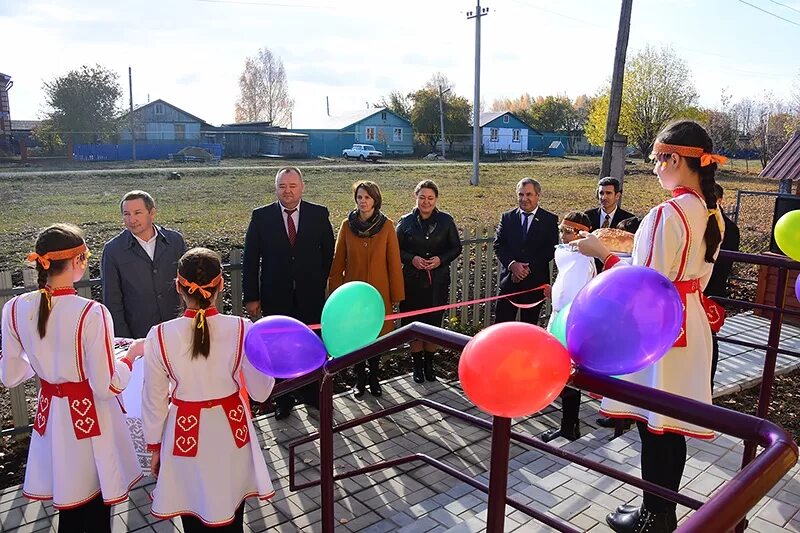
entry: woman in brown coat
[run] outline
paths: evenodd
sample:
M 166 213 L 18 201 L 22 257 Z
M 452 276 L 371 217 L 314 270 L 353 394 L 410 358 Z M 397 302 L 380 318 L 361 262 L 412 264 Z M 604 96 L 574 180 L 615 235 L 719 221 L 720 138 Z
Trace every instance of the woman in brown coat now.
M 399 247 L 393 221 L 380 212 L 382 198 L 378 185 L 370 181 L 360 181 L 353 185 L 354 199 L 357 206 L 342 223 L 338 234 L 329 281 L 329 291 L 332 292 L 344 283 L 352 281 L 364 281 L 374 286 L 380 293 L 384 301 L 386 314 L 392 313 L 392 306 L 405 299 L 404 285 Z M 364 362 L 355 365 L 357 378 L 354 394 L 356 398 L 362 398 L 368 381 L 372 396 L 380 396 L 382 392 L 379 382 L 378 375 L 380 357 L 376 356 L 368 360 L 369 366 L 369 377 Z M 380 332 L 380 336 L 389 332 L 395 327 L 391 321 L 386 321 Z

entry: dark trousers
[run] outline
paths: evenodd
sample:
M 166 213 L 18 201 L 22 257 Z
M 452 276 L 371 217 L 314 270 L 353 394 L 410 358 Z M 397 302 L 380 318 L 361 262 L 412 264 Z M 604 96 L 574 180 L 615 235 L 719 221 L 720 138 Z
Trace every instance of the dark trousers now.
M 111 506 L 105 505 L 101 495 L 99 495 L 87 503 L 78 507 L 72 509 L 59 511 L 59 516 L 58 533 L 111 533 Z
M 243 527 L 244 501 L 236 511 L 234 516 L 234 520 L 230 525 L 219 527 L 214 527 L 206 526 L 202 521 L 195 517 L 190 515 L 180 515 L 184 533 L 214 532 L 215 533 L 243 533 Z
M 536 325 L 538 325 L 542 304 L 537 305 L 531 308 L 518 308 L 512 304 L 506 299 L 499 299 L 497 303 L 495 315 L 495 323 L 515 321 L 517 316 L 517 311 L 520 311 L 520 321 Z M 536 299 L 531 299 L 530 303 L 541 298 L 541 291 L 532 293 Z
M 719 343 L 718 339 L 717 334 L 712 331 L 712 352 L 711 375 L 710 379 L 711 381 L 711 388 L 712 396 L 713 398 L 714 386 L 714 379 L 718 364 L 719 356 Z
M 642 422 L 636 422 L 642 445 L 641 456 L 642 479 L 677 492 L 679 488 L 686 462 L 687 449 L 686 444 L 686 438 L 682 435 L 666 432 L 661 435 L 654 434 L 647 429 L 647 424 Z M 644 496 L 644 506 L 647 510 L 657 513 L 674 512 L 676 508 L 676 503 L 664 499 L 645 491 Z
M 560 394 L 562 406 L 562 413 L 561 428 L 562 432 L 572 432 L 579 423 L 579 411 L 581 399 L 581 394 L 579 390 L 566 386 Z

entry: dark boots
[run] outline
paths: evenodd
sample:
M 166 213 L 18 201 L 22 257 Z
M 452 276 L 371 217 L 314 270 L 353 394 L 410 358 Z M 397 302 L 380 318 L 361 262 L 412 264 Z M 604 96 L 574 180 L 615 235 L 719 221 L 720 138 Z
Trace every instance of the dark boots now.
M 435 352 L 424 351 L 423 354 L 424 360 L 423 364 L 424 374 L 425 380 L 431 382 L 436 381 L 436 378 L 433 365 L 433 357 Z
M 378 376 L 379 370 L 380 357 L 376 356 L 367 360 L 367 362 L 358 363 L 355 365 L 356 377 L 356 383 L 353 392 L 354 398 L 358 399 L 362 398 L 365 392 L 367 384 L 369 385 L 369 390 L 372 395 L 377 397 L 383 395 Z M 369 374 L 367 374 L 367 363 L 369 366 Z
M 581 436 L 580 429 L 580 425 L 578 421 L 576 421 L 572 424 L 568 424 L 566 427 L 562 422 L 562 427 L 558 429 L 552 429 L 543 433 L 540 438 L 545 442 L 549 442 L 559 437 L 564 437 L 571 441 L 578 440 Z
M 670 511 L 656 512 L 649 511 L 643 507 L 634 509 L 630 512 L 623 512 L 630 510 L 631 506 L 620 506 L 615 513 L 609 514 L 606 518 L 606 522 L 615 532 L 622 533 L 670 533 L 677 528 L 677 517 L 674 509 Z
M 425 380 L 423 366 L 423 352 L 412 352 L 413 376 L 414 382 L 419 383 L 423 383 Z

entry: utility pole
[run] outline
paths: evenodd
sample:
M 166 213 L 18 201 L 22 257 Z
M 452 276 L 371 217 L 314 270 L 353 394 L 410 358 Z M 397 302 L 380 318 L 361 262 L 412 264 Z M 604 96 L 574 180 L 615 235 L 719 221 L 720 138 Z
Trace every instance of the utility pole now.
M 439 102 L 440 122 L 440 126 L 441 148 L 442 158 L 445 159 L 446 158 L 445 147 L 445 135 L 444 124 L 443 101 L 443 96 L 452 89 L 449 88 L 443 91 L 441 84 L 439 87 Z
M 475 186 L 479 185 L 479 161 L 481 141 L 480 124 L 480 58 L 481 18 L 488 14 L 489 8 L 481 8 L 480 4 L 480 0 L 476 0 L 476 7 L 474 12 L 467 12 L 467 19 L 475 18 L 475 77 L 474 90 L 473 113 L 473 170 L 470 184 Z
M 600 174 L 599 179 L 610 175 L 611 169 L 612 151 L 614 138 L 618 131 L 622 95 L 624 72 L 631 20 L 632 0 L 622 0 L 622 4 L 619 25 L 614 63 L 604 146 L 602 157 Z M 623 177 L 618 175 L 618 179 Z
M 134 123 L 134 113 L 132 91 L 132 70 L 129 65 L 129 104 L 130 108 L 129 117 L 129 125 L 131 133 L 132 151 L 132 161 L 136 161 L 136 145 Z

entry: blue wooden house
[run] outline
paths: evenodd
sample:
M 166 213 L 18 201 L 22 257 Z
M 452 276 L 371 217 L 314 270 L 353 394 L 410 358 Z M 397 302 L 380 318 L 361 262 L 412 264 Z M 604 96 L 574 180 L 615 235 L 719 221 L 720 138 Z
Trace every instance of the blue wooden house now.
M 355 143 L 371 144 L 386 155 L 413 154 L 413 132 L 411 122 L 386 108 L 371 108 L 341 116 L 329 117 L 310 128 L 294 128 L 289 131 L 308 135 L 308 156 L 313 157 L 323 156 L 334 157 L 341 157 L 343 149 L 349 148 Z
M 497 112 L 481 113 L 480 122 L 483 154 L 496 154 L 500 152 L 509 153 L 517 153 L 533 151 L 538 152 L 542 151 L 542 134 L 527 124 L 512 112 Z
M 202 119 L 187 112 L 161 99 L 157 99 L 133 110 L 135 139 L 147 143 L 157 143 L 161 142 L 170 143 L 180 142 L 201 143 L 201 129 L 211 126 Z M 121 143 L 131 143 L 131 135 L 129 117 L 129 113 L 121 118 L 123 126 L 120 133 Z

